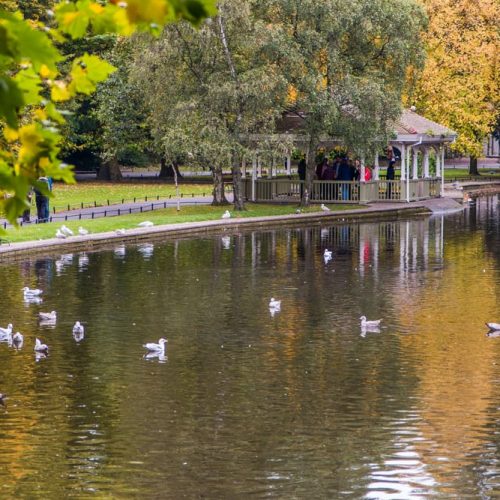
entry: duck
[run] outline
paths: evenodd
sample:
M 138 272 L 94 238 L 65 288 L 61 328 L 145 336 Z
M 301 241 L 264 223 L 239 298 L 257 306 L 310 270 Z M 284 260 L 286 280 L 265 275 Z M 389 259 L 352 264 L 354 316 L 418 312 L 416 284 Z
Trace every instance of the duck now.
M 73 331 L 72 329 L 73 334 L 83 334 L 84 332 L 84 326 L 78 321 L 77 320 L 73 327 Z
M 272 309 L 279 310 L 281 306 L 281 300 L 277 300 L 273 298 L 275 297 L 271 297 L 269 304 L 269 308 Z
M 64 225 L 62 225 L 60 229 L 61 232 L 67 236 L 73 236 L 74 234 L 74 233 L 71 229 Z
M 78 233 L 83 236 L 88 235 L 89 233 L 89 231 L 81 226 L 78 229 Z
M 154 223 L 150 221 L 145 221 L 138 223 L 138 226 L 141 227 L 150 227 L 154 226 Z
M 37 297 L 43 293 L 43 290 L 39 289 L 30 289 L 29 287 L 25 287 L 21 290 L 23 290 L 25 298 L 26 297 Z
M 382 320 L 383 319 L 375 320 L 367 320 L 366 316 L 362 315 L 359 319 L 361 320 L 361 328 L 368 329 L 373 328 L 377 328 L 379 327 Z
M 36 338 L 35 340 L 35 344 L 34 351 L 38 353 L 48 353 L 49 348 L 48 347 L 47 345 L 42 343 L 40 340 L 41 339 Z
M 57 315 L 56 311 L 52 311 L 50 312 L 39 312 L 39 319 L 42 320 L 49 321 L 47 320 L 54 321 L 57 319 Z
M 321 210 L 327 212 L 331 211 L 332 210 L 323 203 L 321 205 Z
M 155 352 L 159 353 L 164 354 L 165 350 L 165 344 L 168 343 L 168 340 L 164 338 L 160 338 L 158 342 L 159 343 L 149 343 L 143 344 L 143 347 L 149 351 L 150 352 Z
M 222 219 L 226 219 L 231 218 L 231 212 L 230 214 L 229 210 L 226 210 L 221 217 Z
M 68 236 L 59 229 L 57 229 L 56 234 L 56 238 L 62 239 L 66 239 L 67 237 Z
M 13 328 L 13 326 L 10 322 L 6 328 L 1 328 L 0 326 L 0 336 L 8 336 L 12 334 Z
M 327 264 L 331 259 L 332 261 L 332 251 L 325 249 L 324 253 L 323 255 L 325 264 Z
M 492 331 L 500 331 L 500 323 L 489 322 L 489 324 L 487 321 L 486 326 Z
M 12 338 L 12 342 L 13 342 L 15 346 L 19 348 L 22 347 L 24 341 L 24 337 L 20 332 L 16 332 L 13 336 Z
M 120 235 L 124 235 L 126 231 L 124 228 L 119 229 L 115 230 L 115 234 Z

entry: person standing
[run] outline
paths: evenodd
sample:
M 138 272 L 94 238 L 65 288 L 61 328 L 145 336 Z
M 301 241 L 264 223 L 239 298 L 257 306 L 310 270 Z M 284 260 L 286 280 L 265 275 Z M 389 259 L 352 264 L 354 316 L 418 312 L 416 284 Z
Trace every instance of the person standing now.
M 303 155 L 299 162 L 298 167 L 298 174 L 300 182 L 300 196 L 301 200 L 302 200 L 304 188 L 304 182 L 306 178 L 306 170 L 307 166 L 306 161 L 304 156 Z
M 387 187 L 386 193 L 387 195 L 387 199 L 392 199 L 392 184 L 395 179 L 395 160 L 390 158 L 386 173 Z
M 35 198 L 37 210 L 37 215 L 38 223 L 43 223 L 48 222 L 49 218 L 49 200 L 48 195 L 43 192 L 38 188 L 35 188 Z M 45 177 L 41 177 L 37 180 L 41 183 L 46 184 L 46 191 L 50 191 L 49 180 Z

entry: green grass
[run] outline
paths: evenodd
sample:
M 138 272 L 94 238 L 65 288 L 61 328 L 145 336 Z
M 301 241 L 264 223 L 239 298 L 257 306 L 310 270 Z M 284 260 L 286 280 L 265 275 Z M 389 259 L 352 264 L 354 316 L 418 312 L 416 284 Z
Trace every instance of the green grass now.
M 451 180 L 470 179 L 471 177 L 476 180 L 481 180 L 482 177 L 485 177 L 486 179 L 493 178 L 500 180 L 500 169 L 484 168 L 480 168 L 479 172 L 482 176 L 470 176 L 467 168 L 446 168 L 445 171 L 445 180 Z M 492 174 L 489 172 L 495 172 Z
M 8 229 L 3 237 L 10 242 L 18 242 L 33 241 L 54 238 L 57 228 L 64 224 L 77 234 L 78 226 L 83 226 L 92 233 L 98 233 L 112 231 L 121 228 L 127 229 L 136 228 L 139 222 L 149 220 L 157 225 L 204 221 L 220 219 L 222 214 L 227 208 L 231 211 L 233 217 L 240 218 L 294 214 L 297 209 L 297 205 L 281 205 L 247 204 L 247 210 L 243 212 L 232 212 L 232 206 L 224 207 L 216 207 L 204 205 L 190 206 L 181 206 L 181 210 L 177 212 L 176 208 L 171 208 L 136 214 L 85 220 L 61 221 L 43 224 L 31 224 L 23 226 L 18 229 L 12 228 Z M 330 205 L 331 211 L 342 211 L 362 207 L 355 205 Z M 321 212 L 319 205 L 314 205 L 302 211 L 306 213 Z
M 151 200 L 156 200 L 158 196 L 164 198 L 176 196 L 176 189 L 174 184 L 144 183 L 135 183 L 129 182 L 117 183 L 95 182 L 81 182 L 76 184 L 55 183 L 53 189 L 54 196 L 50 201 L 51 213 L 55 206 L 56 211 L 68 210 L 68 205 L 73 209 L 82 207 L 103 206 L 114 203 L 133 202 L 135 197 L 137 201 L 144 201 L 146 196 Z M 211 195 L 212 190 L 212 184 L 183 184 L 179 186 L 179 192 L 185 196 Z

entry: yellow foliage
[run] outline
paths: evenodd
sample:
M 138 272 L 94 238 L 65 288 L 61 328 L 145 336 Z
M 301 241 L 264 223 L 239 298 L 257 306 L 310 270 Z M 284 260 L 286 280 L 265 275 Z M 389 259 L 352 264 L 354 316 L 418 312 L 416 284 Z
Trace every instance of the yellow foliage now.
M 417 81 L 413 91 L 407 97 L 407 105 L 415 104 L 418 110 L 429 118 L 440 122 L 458 132 L 459 137 L 454 147 L 462 153 L 476 156 L 480 154 L 482 141 L 486 135 L 490 133 L 500 113 L 500 63 L 499 59 L 500 41 L 500 0 L 420 0 L 426 8 L 429 19 L 428 31 L 424 35 L 428 58 L 424 69 L 417 77 Z

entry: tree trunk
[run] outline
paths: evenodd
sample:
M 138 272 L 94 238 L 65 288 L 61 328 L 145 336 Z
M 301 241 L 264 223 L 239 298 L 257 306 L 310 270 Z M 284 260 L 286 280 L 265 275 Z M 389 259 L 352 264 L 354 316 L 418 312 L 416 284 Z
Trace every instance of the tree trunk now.
M 241 165 L 239 157 L 236 153 L 233 156 L 232 174 L 233 186 L 234 210 L 239 211 L 245 210 L 244 200 L 242 186 L 242 178 Z
M 170 179 L 174 178 L 174 168 L 178 178 L 182 178 L 182 174 L 180 173 L 179 166 L 177 161 L 172 162 L 171 164 L 167 164 L 166 159 L 162 157 L 161 162 L 161 167 L 159 175 L 159 178 L 164 179 Z
M 124 180 L 117 160 L 113 159 L 103 163 L 98 172 L 97 177 L 98 180 L 119 181 Z
M 315 138 L 311 136 L 306 154 L 306 173 L 305 184 L 301 201 L 301 206 L 306 207 L 310 205 L 311 195 L 313 187 L 313 182 L 315 174 L 315 166 L 317 146 L 317 142 Z
M 212 205 L 214 206 L 225 205 L 229 204 L 225 196 L 225 191 L 224 184 L 222 167 L 219 166 L 212 168 L 213 184 L 213 198 Z
M 478 170 L 478 158 L 474 157 L 475 156 L 470 156 L 469 173 L 469 175 L 479 176 L 480 174 Z

